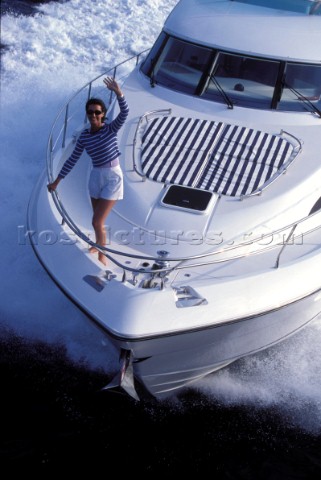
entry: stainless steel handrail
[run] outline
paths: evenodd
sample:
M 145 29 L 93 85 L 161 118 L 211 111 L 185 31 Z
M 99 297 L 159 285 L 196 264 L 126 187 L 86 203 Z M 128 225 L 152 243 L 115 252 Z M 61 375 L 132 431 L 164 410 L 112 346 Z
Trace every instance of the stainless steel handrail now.
M 247 240 L 236 245 L 230 245 L 210 252 L 184 257 L 167 257 L 166 260 L 170 266 L 156 270 L 160 273 L 187 268 L 191 268 L 216 264 L 256 255 L 279 247 L 279 244 L 273 244 L 261 249 L 257 249 L 251 252 L 242 253 L 232 256 L 215 260 L 209 260 L 208 257 L 216 256 L 228 253 L 234 250 L 240 249 L 249 245 L 249 241 Z M 94 242 L 83 232 L 77 226 L 64 208 L 62 203 L 59 199 L 57 192 L 52 193 L 56 207 L 60 214 L 62 219 L 77 236 L 88 244 L 97 248 L 107 256 L 111 261 L 124 270 L 140 273 L 139 269 L 133 268 L 118 261 L 110 255 L 117 255 L 122 257 L 155 262 L 159 261 L 159 257 L 153 256 L 134 254 L 99 245 Z M 321 209 L 316 212 L 286 226 L 264 235 L 260 235 L 252 239 L 250 243 L 253 244 L 267 238 L 278 235 L 291 229 L 290 234 L 287 235 L 285 244 L 281 244 L 281 249 L 277 256 L 276 262 L 273 268 L 279 268 L 280 257 L 289 242 L 291 235 L 298 226 L 317 215 L 321 216 Z M 321 229 L 321 222 L 318 227 L 314 227 L 304 232 L 304 236 L 314 232 Z M 203 259 L 207 257 L 207 261 L 199 263 L 184 265 L 188 262 Z M 155 270 L 144 269 L 144 273 L 155 273 Z M 300 237 L 298 234 L 293 240 Z M 170 265 L 174 261 L 176 265 Z
M 144 120 L 148 121 L 148 117 L 152 115 L 169 115 L 171 114 L 171 110 L 170 108 L 168 109 L 163 109 L 150 111 L 146 112 L 139 118 L 135 132 L 134 136 L 133 145 L 133 169 L 142 179 L 146 179 L 146 175 L 138 170 L 135 155 L 135 150 L 137 142 L 138 133 L 141 125 Z
M 90 96 L 94 83 L 102 77 L 111 72 L 113 76 L 117 78 L 118 70 L 123 66 L 134 60 L 137 65 L 141 56 L 150 50 L 148 49 L 132 57 L 107 70 L 86 84 L 74 94 L 62 108 L 56 117 L 50 132 L 47 148 L 47 173 L 49 181 L 53 181 L 53 160 L 54 152 L 58 144 L 59 138 L 62 136 L 61 148 L 65 148 L 66 137 L 68 125 L 73 116 L 69 116 L 71 102 L 88 88 L 88 93 L 87 98 Z M 243 254 L 241 253 L 232 257 L 209 260 L 208 257 L 215 256 L 228 253 L 234 250 L 247 246 L 250 242 L 246 241 L 235 245 L 226 246 L 220 249 L 205 253 L 186 257 L 176 257 L 166 258 L 168 266 L 158 269 L 157 273 L 167 273 L 174 270 L 210 265 L 217 263 L 222 263 L 264 252 L 279 247 L 274 244 L 268 247 Z M 62 222 L 68 225 L 69 227 L 77 236 L 88 244 L 97 248 L 102 252 L 114 263 L 125 271 L 130 271 L 134 273 L 140 273 L 140 270 L 129 266 L 118 261 L 112 255 L 140 260 L 159 261 L 159 257 L 134 254 L 127 252 L 121 251 L 98 245 L 94 242 L 83 232 L 78 227 L 74 222 L 65 209 L 56 191 L 51 194 L 56 207 L 62 218 Z M 278 268 L 280 257 L 285 248 L 289 243 L 289 238 L 296 227 L 316 215 L 320 215 L 320 210 L 310 215 L 306 216 L 295 222 L 265 235 L 260 235 L 251 240 L 251 244 L 259 241 L 292 229 L 286 240 L 286 244 L 282 246 L 276 260 L 275 268 Z M 59 120 L 63 120 L 59 126 L 59 130 L 56 140 L 54 137 L 54 131 L 58 124 Z M 307 235 L 313 231 L 321 229 L 321 225 L 303 233 Z M 206 262 L 192 264 L 187 262 L 199 260 L 206 258 Z M 134 155 L 133 160 L 134 170 L 141 175 L 137 168 Z M 155 270 L 144 269 L 145 273 L 155 274 Z M 143 118 L 156 112 L 152 111 L 146 113 Z M 112 94 L 109 99 L 109 107 L 113 101 Z M 136 140 L 139 124 L 136 129 L 135 138 Z M 171 265 L 174 261 L 175 265 Z

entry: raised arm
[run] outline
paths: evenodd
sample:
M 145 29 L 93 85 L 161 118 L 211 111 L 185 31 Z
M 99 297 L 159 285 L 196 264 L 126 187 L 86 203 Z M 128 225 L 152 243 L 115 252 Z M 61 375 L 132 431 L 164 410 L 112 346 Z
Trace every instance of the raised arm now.
M 114 78 L 110 77 L 106 77 L 103 81 L 108 89 L 114 92 L 118 98 L 123 96 L 123 94 L 117 82 Z
M 109 124 L 111 129 L 115 132 L 120 129 L 125 122 L 129 112 L 128 106 L 124 96 L 116 80 L 110 77 L 106 77 L 103 81 L 108 89 L 112 91 L 116 94 L 120 110 L 120 112 L 114 120 Z

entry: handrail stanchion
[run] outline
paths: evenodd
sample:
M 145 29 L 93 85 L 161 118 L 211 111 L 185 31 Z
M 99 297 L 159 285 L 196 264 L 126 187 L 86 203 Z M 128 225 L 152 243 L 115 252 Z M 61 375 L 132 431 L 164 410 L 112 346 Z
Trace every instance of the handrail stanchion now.
M 49 164 L 48 175 L 50 183 L 52 181 L 53 181 L 52 175 L 52 171 L 53 155 L 53 143 L 52 134 L 49 139 Z M 48 165 L 47 163 L 47 167 L 48 169 Z
M 66 135 L 67 129 L 68 119 L 69 103 L 66 106 L 65 116 L 64 127 L 63 137 L 62 144 L 62 148 L 66 147 L 65 146 Z
M 109 100 L 108 106 L 110 106 L 112 102 L 113 91 L 110 91 Z M 116 78 L 117 70 L 117 65 L 116 65 L 113 70 L 113 77 Z
M 87 100 L 89 100 L 91 95 L 92 86 L 92 82 L 90 82 L 88 86 L 88 91 Z M 87 115 L 85 114 L 84 120 L 84 124 L 88 123 L 87 122 Z
M 277 257 L 275 265 L 275 268 L 278 268 L 279 266 L 280 259 L 281 255 L 285 248 L 288 244 L 291 237 L 298 224 L 294 224 L 296 225 L 293 225 L 288 236 L 285 241 Z

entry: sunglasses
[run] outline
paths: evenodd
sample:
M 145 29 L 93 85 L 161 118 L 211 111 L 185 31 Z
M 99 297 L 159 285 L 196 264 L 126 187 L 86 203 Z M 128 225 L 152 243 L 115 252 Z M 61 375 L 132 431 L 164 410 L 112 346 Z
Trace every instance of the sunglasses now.
M 94 115 L 94 114 L 98 116 L 99 115 L 103 114 L 103 111 L 97 110 L 87 110 L 87 115 Z

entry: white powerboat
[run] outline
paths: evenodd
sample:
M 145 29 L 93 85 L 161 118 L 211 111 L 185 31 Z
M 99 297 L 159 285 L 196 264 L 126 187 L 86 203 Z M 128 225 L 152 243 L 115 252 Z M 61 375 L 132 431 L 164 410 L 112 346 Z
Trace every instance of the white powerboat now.
M 46 168 L 33 192 L 28 209 L 28 232 L 36 255 L 55 282 L 108 336 L 119 352 L 119 371 L 107 388 L 121 388 L 138 400 L 146 394 L 162 399 L 240 358 L 276 344 L 317 318 L 321 311 L 321 2 L 310 0 L 181 0 L 168 17 L 158 38 L 151 49 L 123 62 L 91 81 L 70 98 L 55 120 L 49 138 Z M 63 163 L 71 154 L 78 136 L 86 124 L 84 105 L 89 97 L 107 98 L 102 79 L 107 73 L 120 82 L 130 109 L 129 117 L 118 135 L 124 179 L 125 196 L 107 218 L 108 245 L 95 245 L 91 222 L 92 212 L 87 186 L 91 163 L 85 153 L 55 192 L 49 194 L 45 186 L 57 176 Z M 87 248 L 94 245 L 107 256 L 107 268 Z M 111 93 L 108 114 L 110 120 L 118 113 L 118 105 Z

